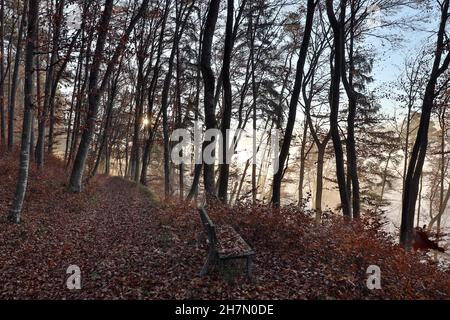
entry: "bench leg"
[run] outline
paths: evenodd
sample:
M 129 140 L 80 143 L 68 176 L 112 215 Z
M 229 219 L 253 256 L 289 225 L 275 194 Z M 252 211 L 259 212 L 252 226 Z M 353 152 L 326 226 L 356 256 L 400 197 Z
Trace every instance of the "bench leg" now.
M 220 259 L 218 259 L 218 266 L 219 274 L 222 275 L 224 274 L 224 260 Z
M 201 278 L 202 277 L 207 274 L 209 265 L 213 260 L 214 258 L 214 252 L 211 250 L 209 250 L 209 252 L 204 264 L 200 273 Z
M 197 250 L 201 245 L 202 244 L 205 242 L 205 237 L 203 232 L 197 234 L 196 245 Z
M 248 279 L 251 279 L 252 260 L 252 256 L 248 256 L 246 259 L 246 274 Z

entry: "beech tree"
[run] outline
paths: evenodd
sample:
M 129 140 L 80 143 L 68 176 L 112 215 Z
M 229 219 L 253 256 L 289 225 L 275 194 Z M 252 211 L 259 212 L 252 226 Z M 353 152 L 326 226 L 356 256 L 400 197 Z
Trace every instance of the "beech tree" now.
M 413 235 L 415 209 L 419 188 L 420 178 L 427 150 L 428 140 L 428 129 L 430 124 L 430 120 L 436 94 L 436 87 L 440 76 L 448 69 L 450 62 L 450 50 L 448 50 L 446 42 L 446 28 L 449 17 L 449 0 L 445 0 L 440 3 L 440 10 L 441 14 L 436 43 L 433 63 L 431 68 L 426 86 L 421 109 L 421 114 L 419 126 L 415 141 L 409 161 L 407 173 L 405 179 L 405 185 L 402 202 L 402 215 L 400 233 L 400 243 L 407 248 L 411 246 Z
M 9 101 L 8 124 L 8 149 L 12 150 L 14 143 L 14 129 L 15 109 L 18 77 L 19 73 L 20 61 L 22 49 L 22 41 L 24 30 L 26 26 L 27 21 L 26 21 L 28 2 L 24 0 L 20 26 L 18 31 L 18 35 L 15 55 L 14 66 L 11 83 L 11 92 L 9 96 Z
M 9 212 L 9 220 L 16 223 L 20 222 L 22 208 L 27 187 L 28 181 L 28 174 L 30 158 L 31 121 L 32 117 L 34 101 L 33 94 L 33 82 L 34 69 L 33 64 L 35 47 L 37 40 L 37 35 L 39 8 L 39 0 L 29 0 L 29 7 L 27 15 L 27 29 L 25 53 L 25 72 L 24 95 L 24 109 L 21 144 L 20 157 L 20 165 L 15 194 L 13 202 Z
M 279 170 L 274 174 L 273 181 L 272 202 L 275 207 L 279 207 L 280 203 L 280 193 L 282 176 L 284 171 L 284 167 L 289 151 L 290 144 L 294 127 L 298 101 L 300 94 L 305 62 L 311 34 L 315 9 L 317 2 L 312 0 L 308 0 L 307 5 L 307 10 L 302 42 L 298 59 L 294 87 L 289 106 L 289 112 L 283 141 L 279 157 Z
M 141 6 L 133 17 L 121 38 L 119 43 L 116 48 L 112 57 L 109 61 L 106 70 L 100 82 L 99 77 L 100 68 L 102 63 L 103 55 L 109 23 L 111 19 L 113 4 L 112 0 L 106 0 L 104 9 L 98 28 L 97 42 L 90 71 L 88 89 L 88 110 L 89 114 L 86 120 L 86 124 L 83 132 L 75 159 L 70 178 L 69 189 L 75 192 L 80 192 L 82 185 L 82 179 L 85 167 L 87 157 L 92 139 L 95 122 L 97 118 L 98 105 L 101 94 L 104 90 L 115 65 L 126 46 L 129 37 L 135 25 L 142 17 L 148 5 L 149 0 L 144 0 Z
M 330 130 L 335 153 L 336 171 L 336 176 L 338 183 L 341 205 L 343 214 L 347 219 L 351 219 L 351 210 L 346 182 L 343 151 L 341 139 L 339 131 L 338 116 L 339 112 L 340 90 L 341 77 L 344 58 L 344 41 L 346 9 L 347 1 L 345 0 L 341 0 L 339 6 L 339 16 L 337 19 L 334 11 L 333 0 L 327 0 L 326 5 L 327 15 L 333 31 L 333 47 L 334 63 L 332 66 L 332 73 L 330 93 Z
M 165 192 L 166 197 L 168 197 L 170 193 L 170 153 L 169 138 L 168 115 L 168 103 L 169 89 L 171 81 L 174 64 L 174 60 L 176 55 L 178 44 L 183 33 L 188 18 L 192 10 L 195 1 L 192 1 L 189 5 L 182 2 L 176 5 L 176 19 L 175 28 L 172 47 L 168 63 L 168 70 L 163 85 L 163 90 L 161 96 L 161 103 L 164 143 L 164 170 Z
M 5 37 L 4 33 L 5 29 L 4 30 L 5 10 L 5 5 L 4 0 L 1 0 L 0 3 L 0 145 L 4 144 L 6 140 L 6 118 L 4 106 L 4 101 L 5 97 L 4 88 L 6 75 L 4 69 L 4 61 L 5 63 L 4 54 L 5 50 L 4 41 Z
M 59 0 L 56 6 L 58 10 L 54 16 L 55 21 L 54 22 L 53 36 L 52 43 L 51 56 L 45 79 L 45 93 L 43 107 L 39 120 L 38 136 L 36 148 L 36 162 L 41 168 L 44 163 L 44 144 L 46 123 L 49 107 L 51 103 L 50 98 L 51 100 L 53 86 L 55 65 L 58 53 L 59 42 L 60 38 L 63 15 L 64 6 L 65 0 Z M 50 143 L 48 148 L 51 149 Z
M 230 75 L 230 66 L 233 41 L 232 37 L 233 27 L 234 4 L 234 0 L 227 0 L 227 16 L 225 40 L 222 75 L 223 79 L 224 101 L 224 106 L 222 114 L 221 128 L 223 143 L 223 164 L 221 164 L 220 169 L 219 183 L 218 196 L 220 200 L 226 203 L 228 198 L 229 160 L 228 162 L 229 153 L 228 149 L 229 139 L 227 132 L 230 128 L 232 105 L 232 93 Z
M 205 125 L 206 129 L 213 129 L 217 128 L 217 123 L 215 114 L 214 99 L 215 77 L 211 65 L 211 50 L 213 38 L 219 10 L 220 0 L 210 0 L 209 8 L 204 28 L 201 58 L 201 62 L 200 62 L 204 85 L 204 103 Z M 215 198 L 214 164 L 205 163 L 203 158 L 203 169 L 204 173 L 203 177 L 207 198 Z M 203 148 L 209 143 L 205 141 L 203 147 Z

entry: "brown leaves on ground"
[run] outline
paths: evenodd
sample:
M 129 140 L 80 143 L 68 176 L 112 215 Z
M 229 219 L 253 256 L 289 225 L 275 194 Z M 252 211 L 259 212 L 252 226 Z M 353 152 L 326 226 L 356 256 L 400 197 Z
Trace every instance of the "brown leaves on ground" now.
M 208 213 L 217 225 L 232 225 L 256 252 L 252 281 L 245 280 L 243 273 L 231 278 L 214 270 L 202 279 L 198 275 L 206 256 L 206 245 L 200 236 L 202 229 L 197 211 L 188 205 L 170 204 L 157 208 L 143 188 L 123 179 L 100 176 L 93 179 L 80 195 L 66 191 L 67 171 L 57 159 L 49 158 L 42 173 L 31 165 L 30 178 L 23 214 L 23 222 L 17 225 L 6 222 L 6 214 L 13 195 L 17 170 L 17 155 L 0 155 L 0 298 L 92 299 L 97 298 L 122 299 L 249 299 L 407 299 L 450 298 L 450 276 L 448 271 L 441 271 L 421 255 L 406 252 L 391 242 L 388 236 L 380 231 L 377 219 L 367 218 L 360 223 L 345 224 L 338 218 L 329 218 L 320 226 L 315 225 L 309 215 L 294 207 L 285 208 L 279 211 L 263 206 L 252 208 L 244 205 L 233 208 L 210 208 Z M 66 289 L 67 267 L 74 264 L 81 268 L 81 290 Z M 368 290 L 366 285 L 368 265 L 378 265 L 381 269 L 381 290 Z
M 218 240 L 216 247 L 221 256 L 235 256 L 240 254 L 247 253 L 251 252 L 252 250 L 245 241 L 236 231 L 231 225 L 223 225 L 216 227 L 216 232 Z

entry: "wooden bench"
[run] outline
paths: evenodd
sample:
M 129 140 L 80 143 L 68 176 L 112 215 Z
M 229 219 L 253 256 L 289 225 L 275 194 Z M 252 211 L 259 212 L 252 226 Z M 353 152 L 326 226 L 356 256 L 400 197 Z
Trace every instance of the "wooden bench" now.
M 204 208 L 198 208 L 200 216 L 208 242 L 208 255 L 199 276 L 203 276 L 207 274 L 209 265 L 217 263 L 221 266 L 224 260 L 242 259 L 246 259 L 246 274 L 249 279 L 251 276 L 252 260 L 255 253 L 247 243 L 236 231 L 233 227 L 228 225 L 220 226 L 215 226 Z

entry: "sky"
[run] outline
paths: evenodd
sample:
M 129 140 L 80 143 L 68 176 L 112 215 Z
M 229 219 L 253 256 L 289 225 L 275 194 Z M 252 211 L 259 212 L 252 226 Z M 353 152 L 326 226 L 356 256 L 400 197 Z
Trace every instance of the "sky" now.
M 422 16 L 425 14 L 419 9 L 403 8 L 393 19 L 403 19 L 408 23 L 410 23 L 410 27 L 401 27 L 380 30 L 380 34 L 389 34 L 396 39 L 398 38 L 402 40 L 391 43 L 375 38 L 377 37 L 370 36 L 366 39 L 366 43 L 370 46 L 374 48 L 376 54 L 373 69 L 374 82 L 371 88 L 384 88 L 384 90 L 395 91 L 395 83 L 402 75 L 404 71 L 405 61 L 415 57 L 421 52 L 426 44 L 434 44 L 435 39 L 433 31 L 437 30 L 438 22 L 438 15 L 431 13 L 426 13 L 429 19 L 426 21 L 419 21 L 418 16 Z M 381 103 L 384 111 L 389 113 L 398 112 L 399 107 L 393 99 L 381 99 Z M 417 29 L 412 31 L 411 27 Z

